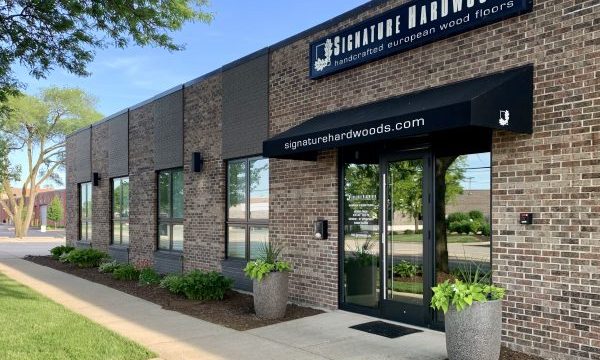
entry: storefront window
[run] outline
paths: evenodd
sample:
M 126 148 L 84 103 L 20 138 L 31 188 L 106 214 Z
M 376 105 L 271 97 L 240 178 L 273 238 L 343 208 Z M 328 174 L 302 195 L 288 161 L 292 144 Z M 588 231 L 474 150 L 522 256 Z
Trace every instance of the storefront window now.
M 84 241 L 91 241 L 92 237 L 92 186 L 91 182 L 79 184 L 79 189 L 80 209 L 79 216 L 80 220 L 79 227 L 79 240 Z
M 490 281 L 491 271 L 491 236 L 490 169 L 491 165 L 490 152 L 483 153 L 438 157 L 436 161 L 435 178 L 436 209 L 435 231 L 436 247 L 436 263 L 437 283 L 457 278 L 465 280 L 477 274 L 484 281 Z
M 129 245 L 129 177 L 124 177 L 122 178 L 116 178 L 112 180 L 112 219 L 113 225 L 112 240 L 112 244 L 117 245 Z
M 228 161 L 227 171 L 227 256 L 231 258 L 252 259 L 258 258 L 262 255 L 261 250 L 264 244 L 269 242 L 268 220 L 269 216 L 269 160 L 258 157 Z
M 183 190 L 183 173 L 181 169 L 174 169 L 159 172 L 158 177 L 158 220 L 159 224 L 158 229 L 158 249 L 163 250 L 183 251 L 183 234 L 184 230 L 183 225 L 184 201 Z

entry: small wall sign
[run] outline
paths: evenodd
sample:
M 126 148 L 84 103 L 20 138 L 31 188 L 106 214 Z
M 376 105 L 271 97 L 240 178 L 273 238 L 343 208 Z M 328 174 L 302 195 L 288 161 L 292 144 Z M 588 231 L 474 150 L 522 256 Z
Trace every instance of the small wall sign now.
M 345 30 L 327 36 L 310 44 L 310 78 L 314 79 L 414 48 L 499 21 L 531 11 L 534 0 L 415 0 L 402 5 Z

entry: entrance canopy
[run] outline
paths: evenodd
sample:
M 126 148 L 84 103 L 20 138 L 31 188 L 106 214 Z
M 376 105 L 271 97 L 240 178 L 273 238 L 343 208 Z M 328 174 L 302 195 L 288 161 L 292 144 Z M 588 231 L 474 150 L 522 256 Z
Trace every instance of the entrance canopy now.
M 532 134 L 533 91 L 533 66 L 529 65 L 523 67 L 487 76 L 408 94 L 353 108 L 317 116 L 305 122 L 269 139 L 263 143 L 263 156 L 276 158 L 311 159 L 318 151 L 328 149 L 412 136 L 442 132 L 447 130 L 463 128 L 485 128 L 506 130 L 519 133 Z

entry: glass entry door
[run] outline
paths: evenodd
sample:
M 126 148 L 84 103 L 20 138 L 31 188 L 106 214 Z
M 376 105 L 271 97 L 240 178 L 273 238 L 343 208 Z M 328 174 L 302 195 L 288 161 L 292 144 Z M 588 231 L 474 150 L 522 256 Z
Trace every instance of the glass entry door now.
M 401 157 L 387 156 L 383 158 L 380 165 L 382 170 L 381 183 L 381 207 L 382 287 L 381 311 L 383 316 L 406 322 L 417 324 L 426 324 L 430 314 L 429 307 L 431 277 L 432 272 L 430 239 L 430 195 L 427 190 L 430 177 L 430 159 L 426 156 L 409 155 Z

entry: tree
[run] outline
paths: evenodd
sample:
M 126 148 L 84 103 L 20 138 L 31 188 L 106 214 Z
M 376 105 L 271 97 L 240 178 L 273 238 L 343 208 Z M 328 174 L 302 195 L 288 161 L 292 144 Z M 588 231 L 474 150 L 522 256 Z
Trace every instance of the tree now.
M 24 149 L 27 157 L 24 174 L 19 167 L 12 167 L 8 162 L 6 175 L 2 177 L 2 183 L 3 193 L 12 194 L 11 181 L 16 180 L 24 180 L 18 197 L 9 196 L 5 199 L 0 199 L 0 204 L 15 224 L 15 236 L 19 238 L 26 236 L 31 221 L 36 196 L 42 184 L 49 180 L 61 183 L 58 171 L 64 169 L 66 135 L 80 128 L 99 120 L 102 116 L 95 109 L 95 100 L 80 89 L 56 88 L 49 88 L 42 91 L 39 96 L 31 96 L 25 95 L 10 97 L 8 101 L 10 112 L 5 118 L 1 133 L 8 147 L 8 153 Z
M 57 226 L 57 222 L 61 221 L 63 217 L 63 203 L 59 197 L 58 196 L 54 196 L 54 197 L 49 205 L 47 209 L 47 216 L 48 220 L 50 220 L 54 222 L 54 228 L 58 227 Z
M 111 46 L 124 48 L 131 44 L 142 46 L 158 46 L 172 51 L 181 50 L 184 46 L 173 41 L 170 32 L 180 30 L 185 22 L 211 22 L 212 15 L 201 10 L 208 5 L 208 0 L 117 0 L 107 1 L 95 0 L 67 1 L 47 0 L 43 1 L 25 0 L 0 1 L 0 111 L 2 104 L 22 86 L 13 76 L 12 67 L 18 63 L 27 68 L 36 79 L 42 78 L 55 67 L 59 67 L 79 76 L 89 75 L 86 67 L 93 60 L 95 49 Z

